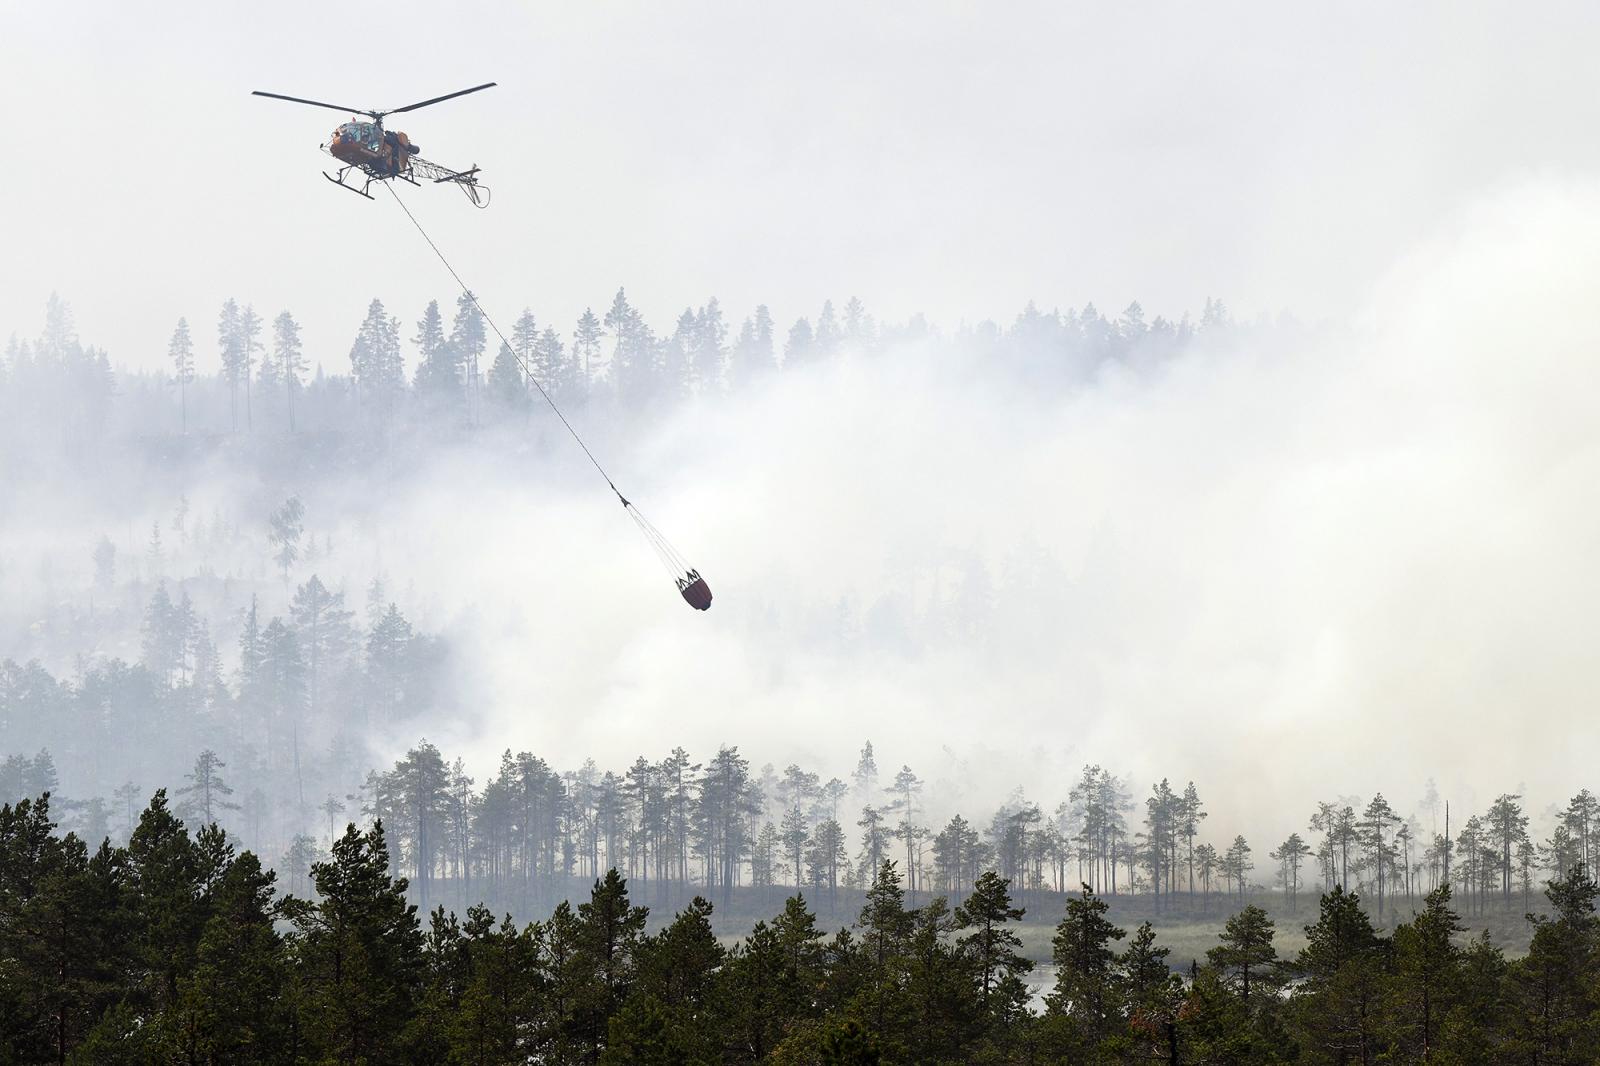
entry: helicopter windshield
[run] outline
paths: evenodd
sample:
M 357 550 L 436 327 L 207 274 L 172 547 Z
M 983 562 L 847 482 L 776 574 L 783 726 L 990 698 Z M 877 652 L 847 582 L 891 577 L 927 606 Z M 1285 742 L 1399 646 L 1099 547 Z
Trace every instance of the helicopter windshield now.
M 380 129 L 375 123 L 362 123 L 350 122 L 339 126 L 335 131 L 335 141 L 348 144 L 358 144 L 370 151 L 379 153 L 382 149 L 382 134 Z

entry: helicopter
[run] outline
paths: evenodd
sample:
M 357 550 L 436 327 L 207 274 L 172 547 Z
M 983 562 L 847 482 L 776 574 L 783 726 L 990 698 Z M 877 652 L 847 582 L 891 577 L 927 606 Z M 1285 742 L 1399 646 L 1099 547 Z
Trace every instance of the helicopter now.
M 318 147 L 344 164 L 334 175 L 322 172 L 326 180 L 369 199 L 371 183 L 400 179 L 420 186 L 420 179 L 457 185 L 477 208 L 488 207 L 490 190 L 478 182 L 479 168 L 475 165 L 465 170 L 454 170 L 420 157 L 418 148 L 404 132 L 385 130 L 383 123 L 385 116 L 408 112 L 496 86 L 491 82 L 386 111 L 375 111 L 345 107 L 320 101 L 255 90 L 254 95 L 343 111 L 355 116 L 368 116 L 370 122 L 355 118 L 335 128 L 328 143 Z

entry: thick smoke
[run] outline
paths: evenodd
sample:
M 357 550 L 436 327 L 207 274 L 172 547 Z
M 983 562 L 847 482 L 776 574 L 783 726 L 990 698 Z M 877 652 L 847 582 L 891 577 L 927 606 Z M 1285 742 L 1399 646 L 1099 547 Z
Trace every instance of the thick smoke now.
M 446 617 L 476 679 L 471 715 L 436 732 L 470 745 L 482 767 L 505 746 L 616 765 L 681 742 L 698 753 L 731 742 L 759 761 L 798 759 L 842 774 L 862 738 L 958 795 L 996 799 L 1016 784 L 1051 802 L 1085 761 L 1128 772 L 1138 792 L 1162 775 L 1201 781 L 1218 820 L 1265 834 L 1296 828 L 1316 797 L 1382 789 L 1409 806 L 1430 776 L 1462 803 L 1537 781 L 1538 803 L 1581 786 L 1591 745 L 1596 509 L 1590 492 L 1600 441 L 1591 413 L 1600 325 L 1589 288 L 1600 258 L 1600 191 L 1547 180 L 1483 201 L 1376 284 L 1367 320 L 1344 329 L 1241 331 L 1168 365 L 1107 370 L 1079 388 L 1041 390 L 1029 376 L 987 374 L 976 341 L 957 359 L 917 345 L 782 375 L 729 403 L 706 401 L 612 443 L 625 486 L 708 574 L 718 599 L 708 616 L 692 616 L 673 596 L 621 514 L 574 466 L 567 486 L 510 479 L 484 465 L 440 467 L 389 506 L 384 565 L 413 576 Z
M 309 530 L 334 547 L 319 569 L 355 606 L 378 575 L 420 628 L 446 635 L 458 684 L 447 713 L 377 739 L 391 756 L 425 736 L 485 777 L 502 749 L 531 749 L 566 767 L 590 756 L 612 768 L 683 745 L 698 756 L 735 743 L 758 764 L 797 762 L 843 777 L 863 740 L 927 778 L 935 803 L 986 810 L 1016 788 L 1051 806 L 1085 762 L 1127 774 L 1137 795 L 1161 777 L 1198 781 L 1216 824 L 1271 840 L 1301 825 L 1318 797 L 1382 790 L 1408 809 L 1432 776 L 1447 797 L 1475 807 L 1528 781 L 1536 808 L 1582 786 L 1595 736 L 1590 711 L 1599 511 L 1592 497 L 1600 439 L 1592 414 L 1600 324 L 1589 287 L 1600 266 L 1600 187 L 1546 179 L 1483 200 L 1378 281 L 1362 322 L 1311 329 L 1243 326 L 1202 339 L 1177 359 L 1114 363 L 1071 383 L 1061 368 L 992 364 L 985 331 L 787 370 L 726 400 L 704 399 L 630 423 L 591 419 L 597 449 L 623 488 L 707 575 L 718 599 L 704 616 L 688 611 L 604 486 L 551 420 L 445 450 L 418 448 L 307 485 L 204 466 L 84 492 L 29 489 L 3 526 L 12 644 L 0 654 L 26 654 L 39 635 L 19 605 L 53 595 L 87 559 L 97 522 L 128 547 L 142 545 L 152 519 L 136 501 L 189 495 L 195 514 L 261 515 L 292 491 L 306 498 Z M 228 579 L 263 581 L 262 545 L 244 538 L 236 570 L 216 574 L 213 608 L 239 609 Z

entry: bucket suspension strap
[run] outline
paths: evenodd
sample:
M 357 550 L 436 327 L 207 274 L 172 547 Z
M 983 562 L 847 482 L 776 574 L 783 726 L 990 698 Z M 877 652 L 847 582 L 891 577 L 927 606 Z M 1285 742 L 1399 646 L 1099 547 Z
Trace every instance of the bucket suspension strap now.
M 391 185 L 383 184 L 431 249 L 494 333 L 511 353 L 528 381 L 532 383 L 546 403 L 627 511 L 680 590 L 690 583 L 691 566 L 661 533 L 620 491 L 574 427 L 557 405 L 548 390 L 532 373 L 527 363 L 483 307 L 476 296 Z

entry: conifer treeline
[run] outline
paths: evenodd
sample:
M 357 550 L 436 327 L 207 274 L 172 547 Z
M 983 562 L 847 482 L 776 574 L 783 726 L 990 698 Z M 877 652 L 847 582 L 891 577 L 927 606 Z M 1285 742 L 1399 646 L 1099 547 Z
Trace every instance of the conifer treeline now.
M 301 897 L 277 894 L 274 876 L 212 824 L 192 835 L 157 792 L 125 846 L 89 850 L 78 836 L 56 834 L 46 798 L 0 806 L 0 1058 L 21 1063 L 296 1062 L 652 1064 L 715 1063 L 913 1064 L 1002 1063 L 1590 1063 L 1600 1056 L 1600 892 L 1580 865 L 1547 886 L 1551 914 L 1534 917 L 1529 954 L 1509 961 L 1486 935 L 1463 945 L 1448 885 L 1431 891 L 1388 936 L 1375 927 L 1357 895 L 1339 886 L 1323 894 L 1301 951 L 1280 955 L 1273 918 L 1251 904 L 1234 912 L 1202 963 L 1176 975 L 1149 921 L 1128 938 L 1089 885 L 1058 909 L 1042 1004 L 1033 997 L 1010 881 L 987 871 L 954 909 L 942 895 L 914 906 L 893 859 L 877 866 L 855 922 L 830 937 L 799 893 L 730 947 L 715 936 L 712 903 L 698 896 L 655 934 L 615 868 L 596 878 L 584 904 L 559 903 L 547 920 L 519 925 L 478 906 L 459 916 L 437 908 L 424 924 L 391 870 L 383 825 L 345 830 Z
M 423 903 L 489 900 L 524 914 L 544 911 L 611 867 L 668 901 L 697 891 L 726 904 L 736 888 L 802 887 L 832 910 L 842 890 L 864 890 L 885 859 L 897 860 L 912 901 L 940 894 L 959 899 L 988 871 L 1003 876 L 1024 901 L 1086 884 L 1105 895 L 1138 894 L 1200 914 L 1263 889 L 1282 889 L 1291 910 L 1302 892 L 1344 885 L 1363 894 L 1381 920 L 1447 882 L 1473 914 L 1527 907 L 1543 879 L 1594 861 L 1600 842 L 1600 802 L 1586 789 L 1571 799 L 1541 842 L 1535 839 L 1520 795 L 1508 794 L 1454 824 L 1431 784 L 1416 814 L 1402 815 L 1380 793 L 1365 804 L 1322 802 L 1261 861 L 1243 834 L 1213 831 L 1197 785 L 1174 789 L 1165 778 L 1137 796 L 1129 781 L 1093 765 L 1049 807 L 1017 794 L 988 812 L 930 815 L 950 808 L 908 765 L 881 776 L 873 745 L 865 744 L 847 781 L 795 765 L 754 769 L 737 748 L 725 747 L 701 762 L 681 748 L 616 770 L 559 768 L 533 752 L 507 753 L 480 786 L 464 765 L 423 741 L 387 770 L 360 771 L 356 743 L 339 740 L 323 755 L 299 743 L 315 708 L 354 729 L 403 727 L 424 684 L 404 666 L 415 636 L 392 604 L 360 635 L 342 601 L 313 577 L 298 589 L 289 619 L 261 623 L 252 604 L 241 625 L 237 685 L 226 684 L 188 608 L 157 589 L 148 611 L 143 662 L 93 664 L 77 682 L 58 682 L 36 664 L 0 666 L 0 801 L 59 790 L 51 749 L 26 757 L 19 740 L 56 739 L 76 761 L 108 760 L 119 739 L 137 738 L 134 750 L 169 750 L 177 743 L 205 745 L 175 790 L 178 812 L 195 826 L 219 822 L 269 854 L 297 890 L 347 817 L 387 824 L 395 862 Z M 129 833 L 142 787 L 131 779 L 105 795 L 56 799 L 68 825 L 89 841 Z
M 839 311 L 827 300 L 814 320 L 801 316 L 784 332 L 762 304 L 735 326 L 715 297 L 682 311 L 669 331 L 653 328 L 620 288 L 603 314 L 587 308 L 570 330 L 540 321 L 530 309 L 507 321 L 509 346 L 492 335 L 472 299 L 459 297 L 449 318 L 434 300 L 409 327 L 375 297 L 356 327 L 347 351 L 308 350 L 298 321 L 285 309 L 267 321 L 250 305 L 229 298 L 218 312 L 214 333 L 179 317 L 168 342 L 162 370 L 117 374 L 106 351 L 80 342 L 67 304 L 52 295 L 41 334 L 30 341 L 12 334 L 0 359 L 0 415 L 30 431 L 16 436 L 19 446 L 36 436 L 41 415 L 75 449 L 113 425 L 142 435 L 203 432 L 362 431 L 400 426 L 474 426 L 521 416 L 540 400 L 534 381 L 565 407 L 594 403 L 634 411 L 671 405 L 687 397 L 724 395 L 751 386 L 769 375 L 830 359 L 843 351 L 868 356 L 907 341 L 933 341 L 941 337 L 921 314 L 902 324 L 879 323 L 854 297 Z M 986 320 L 942 339 L 972 352 L 993 370 L 1008 366 L 1027 371 L 1034 384 L 1080 381 L 1110 363 L 1149 365 L 1177 356 L 1199 336 L 1222 337 L 1236 328 L 1221 301 L 1208 300 L 1199 322 L 1148 317 L 1137 301 L 1110 319 L 1095 308 L 1041 311 L 1030 302 L 1007 328 Z

